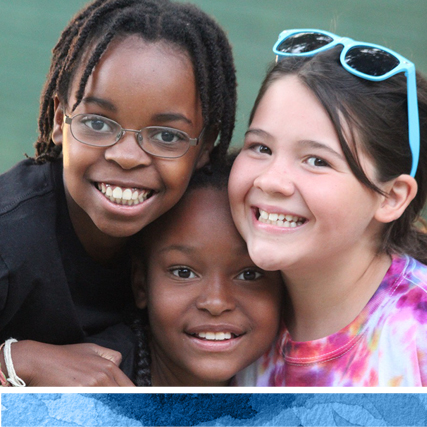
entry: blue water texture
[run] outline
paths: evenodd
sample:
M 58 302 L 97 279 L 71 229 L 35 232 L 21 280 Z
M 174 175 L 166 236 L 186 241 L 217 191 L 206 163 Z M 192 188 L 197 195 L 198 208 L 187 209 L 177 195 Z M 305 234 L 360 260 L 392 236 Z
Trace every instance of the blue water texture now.
M 1 426 L 107 426 L 111 427 L 122 426 L 427 426 L 427 394 L 420 393 L 285 393 L 267 394 L 262 393 L 246 394 L 157 393 L 5 393 L 1 394 Z

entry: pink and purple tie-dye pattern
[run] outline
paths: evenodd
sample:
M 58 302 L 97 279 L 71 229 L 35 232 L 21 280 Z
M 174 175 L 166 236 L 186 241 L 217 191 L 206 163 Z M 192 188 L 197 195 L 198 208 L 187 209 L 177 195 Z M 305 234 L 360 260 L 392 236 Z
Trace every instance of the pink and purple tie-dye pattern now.
M 309 342 L 296 342 L 292 340 L 285 326 L 281 330 L 278 340 L 271 350 L 252 365 L 237 375 L 234 382 L 239 386 L 293 386 L 340 387 L 355 386 L 364 387 L 387 386 L 427 386 L 427 266 L 407 256 L 399 257 L 395 256 L 391 266 L 375 294 L 353 322 L 335 334 Z

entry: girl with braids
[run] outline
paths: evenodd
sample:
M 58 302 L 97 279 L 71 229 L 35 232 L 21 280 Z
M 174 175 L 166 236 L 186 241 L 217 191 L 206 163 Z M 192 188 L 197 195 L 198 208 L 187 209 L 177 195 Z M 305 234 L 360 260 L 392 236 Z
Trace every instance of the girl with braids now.
M 276 46 L 277 62 L 266 76 L 254 106 L 242 150 L 233 164 L 229 186 L 232 214 L 237 227 L 247 243 L 250 256 L 261 269 L 281 271 L 293 308 L 285 313 L 284 326 L 274 347 L 252 367 L 237 376 L 238 385 L 279 386 L 427 386 L 427 235 L 421 225 L 420 217 L 427 195 L 427 82 L 409 61 L 387 48 L 340 37 L 322 30 L 285 30 Z
M 232 221 L 227 192 L 229 168 L 220 166 L 205 174 L 204 168 L 195 173 L 183 198 L 167 213 L 143 229 L 135 243 L 133 285 L 137 306 L 143 310 L 140 318 L 135 322 L 134 327 L 139 337 L 139 343 L 136 361 L 136 384 L 142 386 L 227 386 L 235 374 L 261 356 L 272 343 L 277 333 L 279 325 L 283 286 L 279 272 L 265 272 L 255 266 L 249 257 L 245 243 L 238 233 Z
M 208 16 L 195 6 L 167 0 L 95 0 L 75 16 L 63 32 L 53 51 L 52 65 L 42 95 L 35 158 L 23 161 L 0 177 L 2 196 L 0 203 L 0 329 L 8 366 L 14 363 L 7 375 L 21 379 L 29 385 L 133 385 L 116 365 L 132 351 L 133 333 L 122 324 L 122 310 L 131 302 L 129 238 L 175 205 L 183 194 L 193 172 L 207 163 L 222 163 L 231 138 L 235 115 L 236 91 L 235 72 L 230 46 L 222 29 Z M 132 371 L 122 364 L 128 375 Z

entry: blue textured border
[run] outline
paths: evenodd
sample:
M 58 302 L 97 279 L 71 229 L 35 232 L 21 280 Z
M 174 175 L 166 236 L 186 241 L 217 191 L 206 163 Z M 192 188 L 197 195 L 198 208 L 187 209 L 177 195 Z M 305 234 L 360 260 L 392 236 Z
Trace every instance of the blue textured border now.
M 2 426 L 161 426 L 324 426 L 427 426 L 427 394 L 421 393 L 238 393 L 64 393 L 24 393 L 15 392 L 1 394 L 1 406 Z

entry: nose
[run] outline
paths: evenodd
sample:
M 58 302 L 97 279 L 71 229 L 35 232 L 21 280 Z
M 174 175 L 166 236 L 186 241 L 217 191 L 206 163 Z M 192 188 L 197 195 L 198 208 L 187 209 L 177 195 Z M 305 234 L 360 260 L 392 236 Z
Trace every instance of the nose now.
M 232 288 L 233 283 L 228 283 L 228 279 L 219 276 L 209 279 L 196 301 L 196 305 L 199 310 L 203 310 L 208 312 L 213 316 L 218 316 L 225 312 L 233 310 L 236 306 Z
M 279 159 L 275 159 L 267 165 L 265 167 L 254 180 L 254 186 L 266 193 L 271 194 L 275 194 L 287 196 L 293 195 L 295 191 L 295 183 L 289 167 L 285 163 Z
M 123 135 L 117 143 L 105 149 L 105 157 L 107 161 L 111 161 L 116 163 L 123 169 L 128 170 L 140 166 L 149 166 L 152 162 L 153 158 L 139 147 L 137 140 L 138 133 L 136 131 L 126 130 Z

